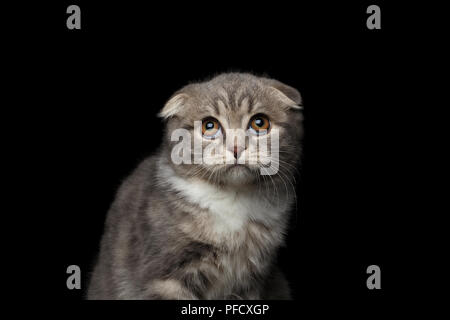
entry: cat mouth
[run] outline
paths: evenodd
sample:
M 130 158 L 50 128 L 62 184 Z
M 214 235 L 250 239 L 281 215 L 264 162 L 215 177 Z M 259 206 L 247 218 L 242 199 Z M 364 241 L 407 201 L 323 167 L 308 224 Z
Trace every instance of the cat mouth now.
M 251 171 L 250 170 L 247 165 L 243 164 L 236 163 L 232 164 L 231 164 L 227 166 L 226 171 L 243 170 L 247 170 Z

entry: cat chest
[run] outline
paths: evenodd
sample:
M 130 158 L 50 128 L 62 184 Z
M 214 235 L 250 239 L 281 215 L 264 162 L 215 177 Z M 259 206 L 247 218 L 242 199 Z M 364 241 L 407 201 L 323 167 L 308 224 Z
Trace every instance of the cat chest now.
M 259 279 L 264 276 L 264 271 L 269 263 L 269 259 L 264 260 L 259 248 L 255 247 L 253 252 L 247 248 L 231 253 L 220 253 L 216 255 L 213 262 L 203 265 L 202 269 L 209 273 L 210 285 L 204 294 L 210 299 L 225 299 L 229 298 L 234 299 L 244 298 L 243 295 L 253 291 L 259 286 L 255 279 Z
M 281 199 L 276 206 L 269 201 L 267 195 L 257 190 L 250 190 L 245 188 L 239 189 L 230 188 L 226 189 L 198 180 L 188 180 L 175 176 L 171 176 L 168 181 L 172 190 L 176 191 L 179 196 L 180 194 L 185 202 L 194 206 L 198 211 L 203 210 L 207 210 L 218 223 L 231 230 L 241 228 L 246 221 L 253 220 L 258 220 L 262 221 L 275 218 L 286 209 L 286 202 Z
M 178 224 L 182 231 L 192 239 L 236 252 L 244 248 L 251 259 L 251 252 L 257 253 L 260 248 L 269 248 L 277 244 L 281 235 L 282 218 L 286 209 L 282 206 L 274 206 L 257 193 L 220 190 L 200 183 L 191 184 L 189 189 L 182 184 L 176 185 L 183 198 L 184 205 L 180 206 L 189 214 L 184 215 L 184 219 Z
M 185 206 L 186 210 L 190 212 L 180 224 L 183 231 L 191 238 L 219 247 L 224 247 L 234 251 L 247 246 L 263 247 L 267 247 L 271 245 L 272 238 L 276 235 L 278 220 L 271 218 L 274 213 L 274 209 L 250 198 L 243 198 L 239 196 L 229 197 L 225 197 L 216 195 L 208 198 L 203 198 L 202 202 Z

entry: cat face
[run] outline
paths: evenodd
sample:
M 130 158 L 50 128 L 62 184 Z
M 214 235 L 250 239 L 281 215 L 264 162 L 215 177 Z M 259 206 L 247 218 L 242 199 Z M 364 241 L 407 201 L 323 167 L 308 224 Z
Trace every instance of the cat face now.
M 167 103 L 159 114 L 166 120 L 166 151 L 175 170 L 182 176 L 202 179 L 214 184 L 227 185 L 242 185 L 262 183 L 271 179 L 288 179 L 293 175 L 300 153 L 300 139 L 302 132 L 301 98 L 298 91 L 275 80 L 253 76 L 249 74 L 231 73 L 219 75 L 210 81 L 188 85 L 175 94 Z

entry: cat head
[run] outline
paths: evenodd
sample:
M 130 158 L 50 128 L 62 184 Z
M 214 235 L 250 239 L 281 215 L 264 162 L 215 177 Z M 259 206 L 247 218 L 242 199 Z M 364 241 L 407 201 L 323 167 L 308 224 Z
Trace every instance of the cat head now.
M 195 177 L 219 185 L 253 185 L 269 181 L 290 179 L 293 175 L 300 155 L 300 140 L 302 133 L 302 98 L 297 90 L 276 80 L 242 73 L 229 73 L 219 75 L 208 81 L 189 84 L 174 94 L 165 105 L 158 115 L 166 121 L 165 148 L 169 161 L 178 174 L 187 177 Z

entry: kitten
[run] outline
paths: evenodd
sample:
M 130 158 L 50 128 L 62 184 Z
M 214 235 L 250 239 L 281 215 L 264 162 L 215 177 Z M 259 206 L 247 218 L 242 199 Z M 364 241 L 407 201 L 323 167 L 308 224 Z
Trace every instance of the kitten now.
M 294 175 L 300 155 L 299 143 L 302 133 L 301 96 L 297 90 L 275 80 L 242 73 L 220 74 L 207 82 L 189 84 L 174 94 L 159 114 L 167 124 L 162 145 L 157 154 L 144 160 L 122 184 L 108 214 L 98 260 L 93 272 L 88 292 L 88 299 L 290 299 L 288 284 L 276 265 L 277 250 L 283 243 L 289 211 L 295 200 Z M 184 150 L 184 162 L 178 164 L 173 159 L 182 153 L 174 151 L 180 142 L 171 138 L 176 129 L 189 133 L 192 146 L 187 143 L 189 153 Z M 264 151 L 249 148 L 250 142 L 273 136 L 278 133 L 279 154 L 277 159 L 268 151 L 274 142 L 269 142 L 269 148 Z M 193 160 L 199 151 L 198 144 L 202 153 L 210 145 L 215 147 L 214 151 L 200 159 L 231 160 L 227 163 L 220 162 L 209 164 Z M 245 141 L 227 138 L 232 129 L 240 129 L 249 134 Z M 276 169 L 272 175 L 264 174 L 268 166 L 260 163 L 269 158 Z

